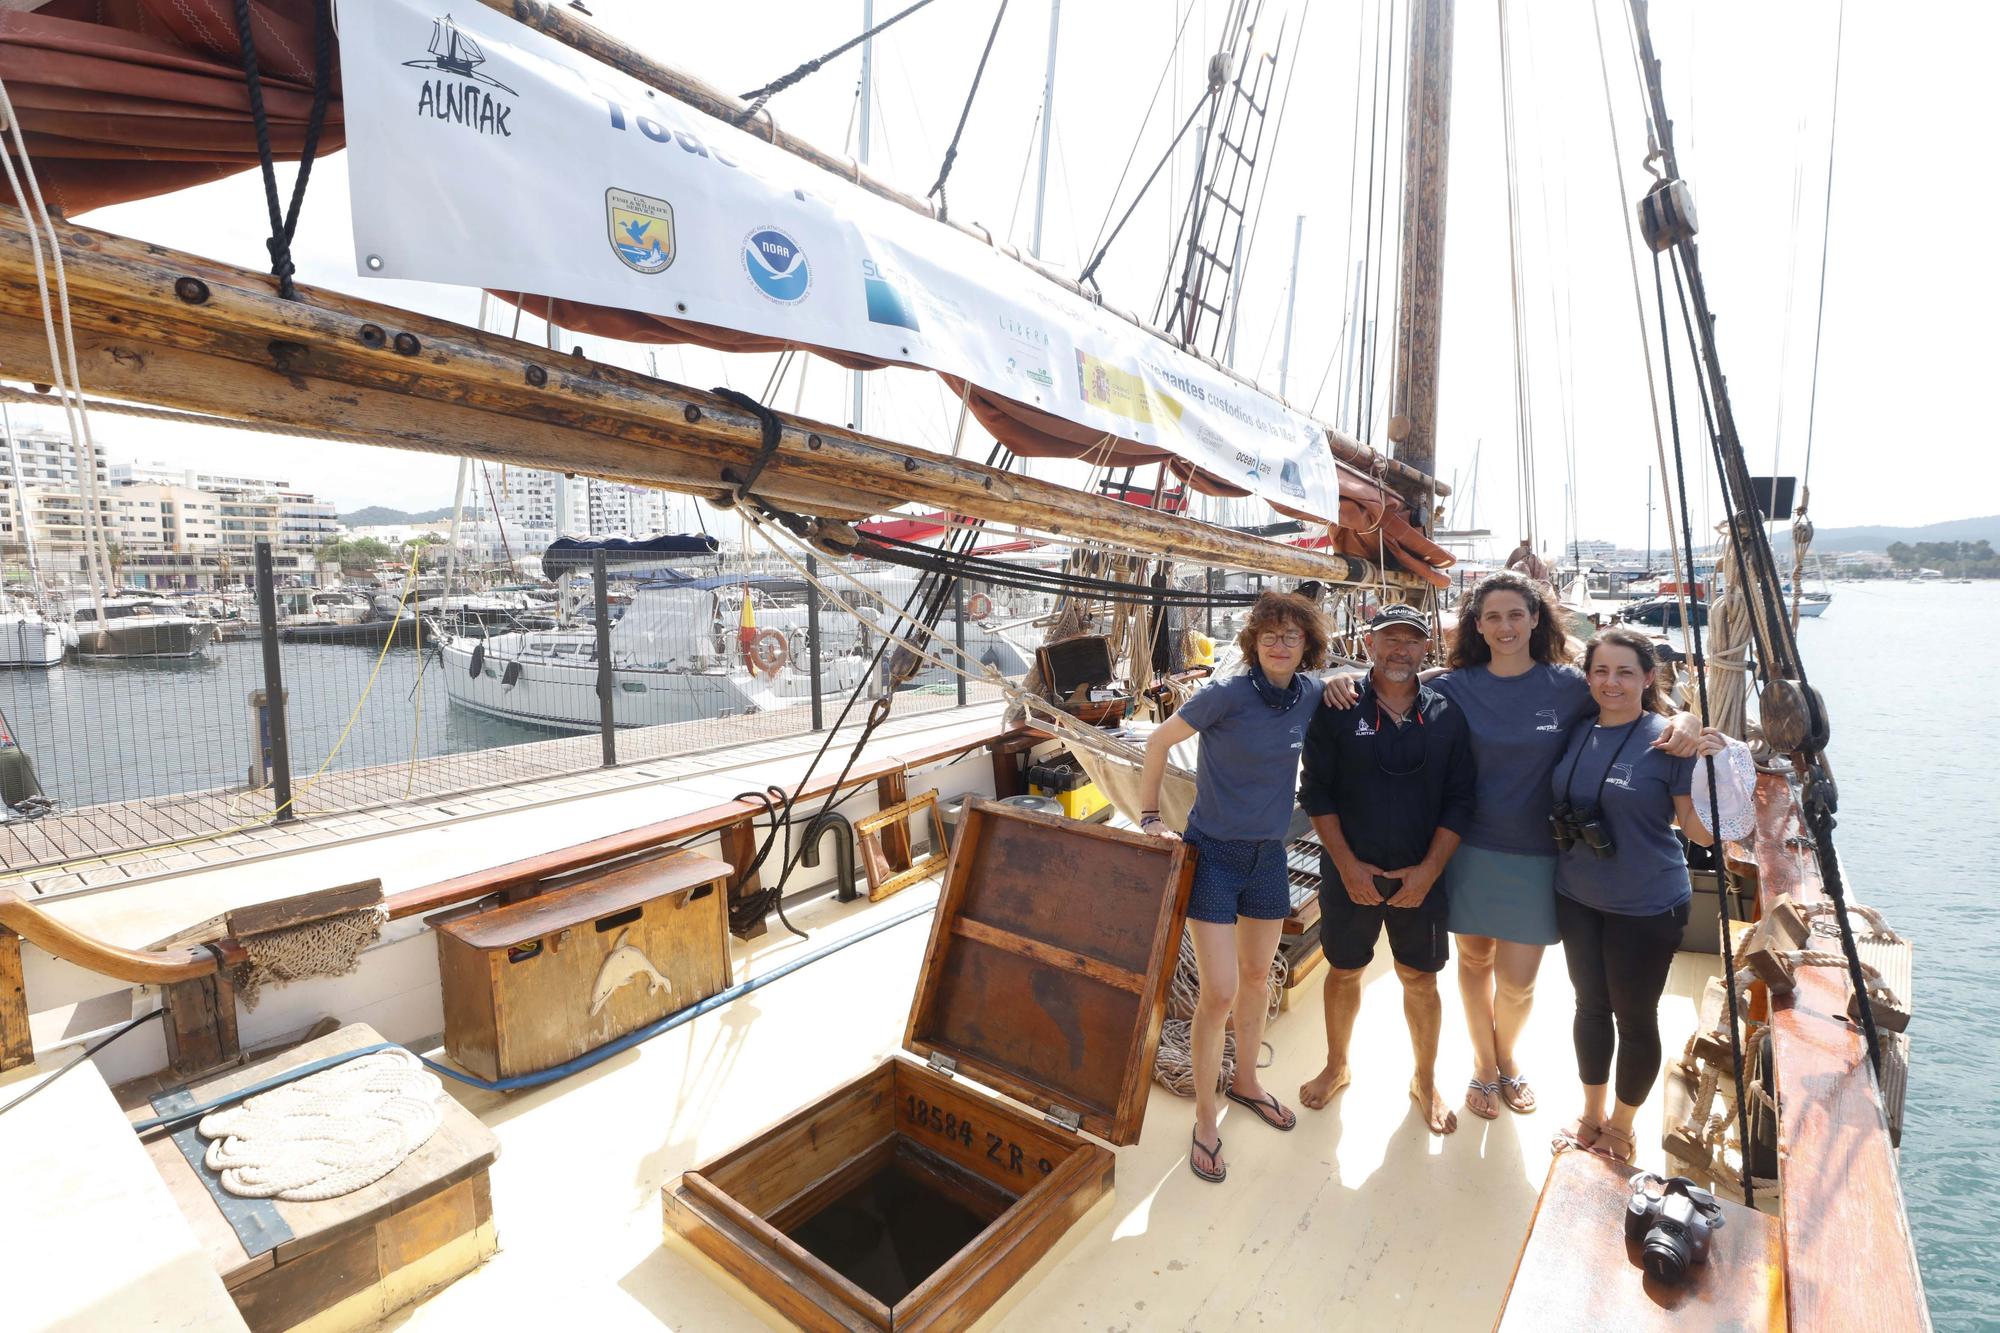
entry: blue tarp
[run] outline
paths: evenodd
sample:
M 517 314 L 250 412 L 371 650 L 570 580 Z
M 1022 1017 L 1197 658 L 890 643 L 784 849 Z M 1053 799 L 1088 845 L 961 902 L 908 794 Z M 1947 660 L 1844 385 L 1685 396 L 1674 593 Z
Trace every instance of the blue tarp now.
M 598 540 L 583 540 L 565 537 L 556 539 L 545 551 L 542 560 L 543 574 L 550 579 L 560 579 L 564 573 L 592 567 L 594 551 L 603 550 L 608 564 L 618 566 L 628 574 L 630 566 L 662 559 L 707 557 L 713 555 L 720 549 L 717 541 L 709 535 L 674 534 L 642 539 L 609 538 Z

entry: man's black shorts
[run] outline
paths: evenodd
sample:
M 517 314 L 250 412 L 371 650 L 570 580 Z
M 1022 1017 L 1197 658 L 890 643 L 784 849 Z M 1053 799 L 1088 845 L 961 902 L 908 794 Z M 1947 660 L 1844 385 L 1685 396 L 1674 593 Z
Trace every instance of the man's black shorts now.
M 1442 883 L 1434 886 L 1419 906 L 1409 909 L 1359 905 L 1351 900 L 1336 873 L 1323 878 L 1320 890 L 1322 948 L 1331 967 L 1342 970 L 1358 970 L 1369 966 L 1378 938 L 1386 926 L 1393 958 L 1404 967 L 1432 974 L 1442 970 L 1449 957 L 1448 903 Z

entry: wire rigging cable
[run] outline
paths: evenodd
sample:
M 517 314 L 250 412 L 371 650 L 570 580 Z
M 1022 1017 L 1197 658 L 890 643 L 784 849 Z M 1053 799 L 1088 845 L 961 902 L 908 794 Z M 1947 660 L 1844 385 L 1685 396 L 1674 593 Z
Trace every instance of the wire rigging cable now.
M 1802 489 L 1810 479 L 1824 319 L 1827 267 L 1831 228 L 1831 216 L 1841 63 L 1844 38 L 1844 0 L 1840 1 L 1836 23 L 1835 52 L 1830 114 L 1822 243 L 1816 310 L 1816 317 L 1805 454 L 1801 480 Z

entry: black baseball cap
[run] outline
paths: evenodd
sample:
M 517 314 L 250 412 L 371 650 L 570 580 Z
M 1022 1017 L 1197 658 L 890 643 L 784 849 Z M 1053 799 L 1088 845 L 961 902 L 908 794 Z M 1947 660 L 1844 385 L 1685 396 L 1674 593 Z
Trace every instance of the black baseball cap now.
M 1382 607 L 1368 623 L 1367 630 L 1372 633 L 1390 626 L 1399 625 L 1414 629 L 1429 639 L 1432 632 L 1429 618 L 1416 607 L 1405 604 L 1395 604 Z

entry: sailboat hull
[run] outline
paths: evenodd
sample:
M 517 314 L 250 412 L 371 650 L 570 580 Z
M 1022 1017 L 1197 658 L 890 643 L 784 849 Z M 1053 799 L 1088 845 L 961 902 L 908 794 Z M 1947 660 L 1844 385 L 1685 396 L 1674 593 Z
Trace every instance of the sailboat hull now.
M 59 626 L 35 616 L 8 615 L 0 618 L 0 668 L 47 668 L 60 664 L 65 652 L 65 643 Z

